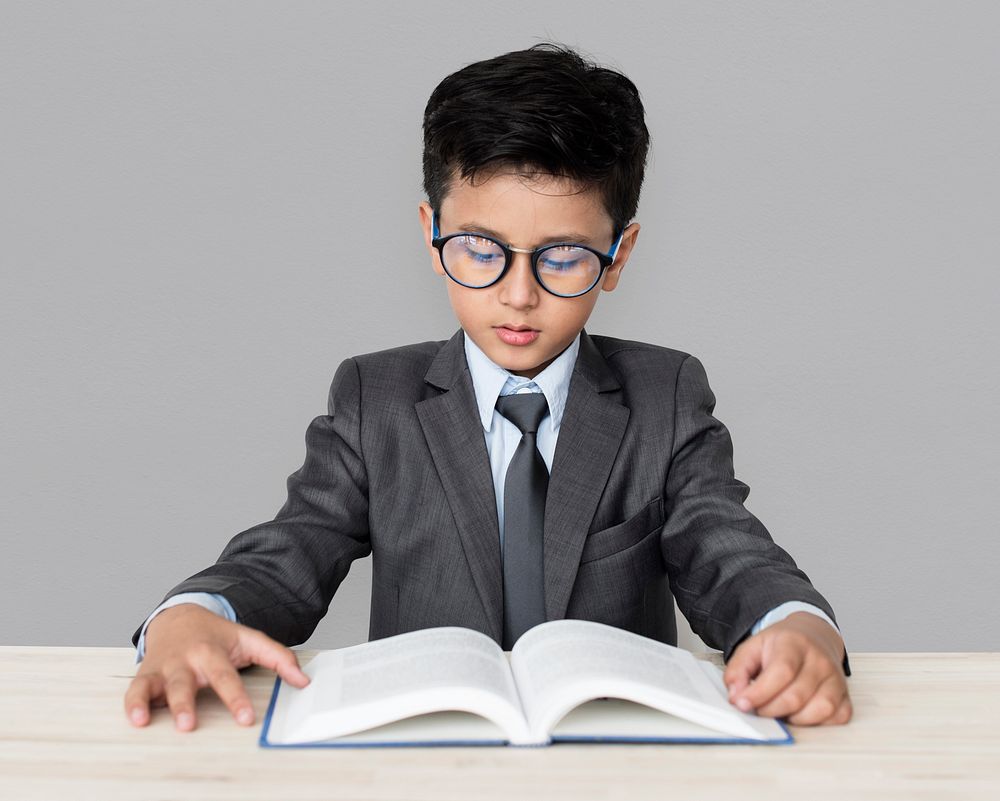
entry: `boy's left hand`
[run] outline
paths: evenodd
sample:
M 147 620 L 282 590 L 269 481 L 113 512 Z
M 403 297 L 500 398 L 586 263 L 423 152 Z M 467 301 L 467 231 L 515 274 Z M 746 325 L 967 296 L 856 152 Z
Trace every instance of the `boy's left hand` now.
M 851 719 L 852 708 L 842 663 L 846 647 L 838 632 L 823 619 L 807 612 L 796 612 L 743 641 L 734 651 L 725 669 L 723 678 L 729 689 L 729 700 L 745 711 L 755 710 L 757 714 L 770 717 L 783 717 L 793 725 L 845 724 Z

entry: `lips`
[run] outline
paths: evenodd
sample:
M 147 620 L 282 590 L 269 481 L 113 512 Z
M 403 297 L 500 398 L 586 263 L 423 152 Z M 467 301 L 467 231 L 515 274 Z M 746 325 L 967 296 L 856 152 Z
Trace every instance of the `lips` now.
M 513 326 L 506 325 L 494 327 L 498 336 L 506 345 L 520 346 L 529 345 L 537 339 L 540 333 L 539 331 L 526 326 Z

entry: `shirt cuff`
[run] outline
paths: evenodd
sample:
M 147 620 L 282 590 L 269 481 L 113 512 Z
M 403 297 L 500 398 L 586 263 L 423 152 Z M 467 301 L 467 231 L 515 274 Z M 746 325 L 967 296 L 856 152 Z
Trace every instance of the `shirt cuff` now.
M 838 626 L 829 616 L 816 606 L 801 601 L 790 601 L 779 605 L 762 616 L 754 625 L 751 630 L 751 635 L 754 635 L 765 628 L 784 619 L 792 613 L 801 611 L 817 615 L 826 621 L 843 637 Z
M 136 655 L 135 664 L 139 664 L 145 656 L 145 633 L 149 624 L 157 614 L 168 608 L 184 603 L 193 603 L 201 606 L 233 622 L 237 622 L 235 612 L 229 601 L 222 594 L 199 592 L 190 592 L 188 593 L 180 593 L 169 598 L 154 610 L 144 622 L 136 647 Z

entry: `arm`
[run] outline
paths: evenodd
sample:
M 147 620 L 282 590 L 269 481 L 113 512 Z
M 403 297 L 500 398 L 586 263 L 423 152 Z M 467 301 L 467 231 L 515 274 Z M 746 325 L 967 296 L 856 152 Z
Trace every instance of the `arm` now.
M 786 552 L 774 543 L 764 525 L 743 506 L 750 487 L 734 478 L 731 438 L 725 426 L 712 415 L 716 403 L 702 364 L 690 355 L 679 369 L 675 400 L 675 440 L 665 493 L 669 514 L 663 533 L 663 551 L 678 606 L 705 643 L 723 650 L 728 665 L 724 676 L 733 704 L 770 716 L 788 715 L 793 724 L 846 723 L 852 714 L 845 677 L 849 672 L 846 652 L 830 606 Z
M 180 732 L 195 729 L 197 688 L 211 685 L 241 725 L 251 725 L 255 713 L 237 670 L 255 663 L 272 669 L 293 686 L 302 687 L 310 682 L 288 645 L 304 641 L 313 631 L 354 559 L 370 553 L 367 526 L 367 480 L 360 444 L 360 381 L 354 360 L 342 362 L 331 385 L 327 415 L 315 418 L 306 432 L 306 463 L 288 479 L 288 499 L 274 520 L 244 531 L 229 542 L 216 563 L 177 586 L 167 595 L 167 601 L 133 634 L 133 642 L 149 647 L 124 697 L 126 714 L 135 727 L 149 724 L 152 706 L 167 703 Z M 230 608 L 224 616 L 209 611 L 205 605 L 179 599 L 189 593 L 221 593 Z
M 306 456 L 302 467 L 287 479 L 287 500 L 272 521 L 254 526 L 232 537 L 215 564 L 186 579 L 168 592 L 167 598 L 187 592 L 223 593 L 242 624 L 260 630 L 287 646 L 306 641 L 324 614 L 354 559 L 369 555 L 367 477 L 361 446 L 360 379 L 354 359 L 348 359 L 340 364 L 329 390 L 328 414 L 314 418 L 306 432 Z M 141 627 L 133 634 L 133 643 L 137 643 L 142 631 Z
M 743 506 L 750 488 L 734 477 L 732 440 L 726 427 L 712 415 L 716 402 L 701 361 L 688 355 L 679 371 L 675 393 L 674 445 L 666 481 L 667 520 L 662 533 L 662 552 L 667 566 L 671 587 L 681 610 L 693 629 L 711 647 L 721 649 L 727 662 L 736 647 L 767 612 L 794 600 L 813 606 L 835 621 L 833 610 L 786 551 L 775 544 L 765 526 Z

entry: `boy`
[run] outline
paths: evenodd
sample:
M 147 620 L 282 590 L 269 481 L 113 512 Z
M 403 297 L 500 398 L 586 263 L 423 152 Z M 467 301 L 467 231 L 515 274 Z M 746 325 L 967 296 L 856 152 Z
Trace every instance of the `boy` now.
M 743 504 L 750 488 L 734 478 L 729 431 L 711 415 L 716 402 L 699 359 L 682 351 L 586 333 L 584 326 L 601 292 L 615 289 L 640 230 L 634 221 L 649 142 L 641 100 L 631 80 L 555 45 L 540 45 L 467 66 L 443 80 L 430 97 L 424 116 L 424 200 L 418 214 L 434 271 L 443 279 L 461 328 L 448 341 L 420 343 L 346 359 L 332 381 L 327 414 L 314 419 L 306 432 L 306 462 L 288 480 L 288 500 L 274 519 L 234 536 L 214 565 L 179 584 L 133 636 L 141 665 L 125 696 L 126 713 L 136 726 L 148 723 L 151 704 L 168 704 L 181 731 L 194 729 L 196 689 L 211 685 L 242 725 L 254 722 L 253 710 L 236 669 L 256 663 L 270 668 L 295 687 L 309 683 L 289 646 L 308 639 L 356 557 L 374 556 L 370 639 L 431 626 L 460 625 L 486 632 L 507 649 L 525 629 L 547 619 L 571 617 L 600 621 L 676 644 L 673 597 L 700 637 L 725 653 L 730 699 L 742 708 L 798 724 L 845 723 L 851 716 L 846 652 L 829 605 Z

